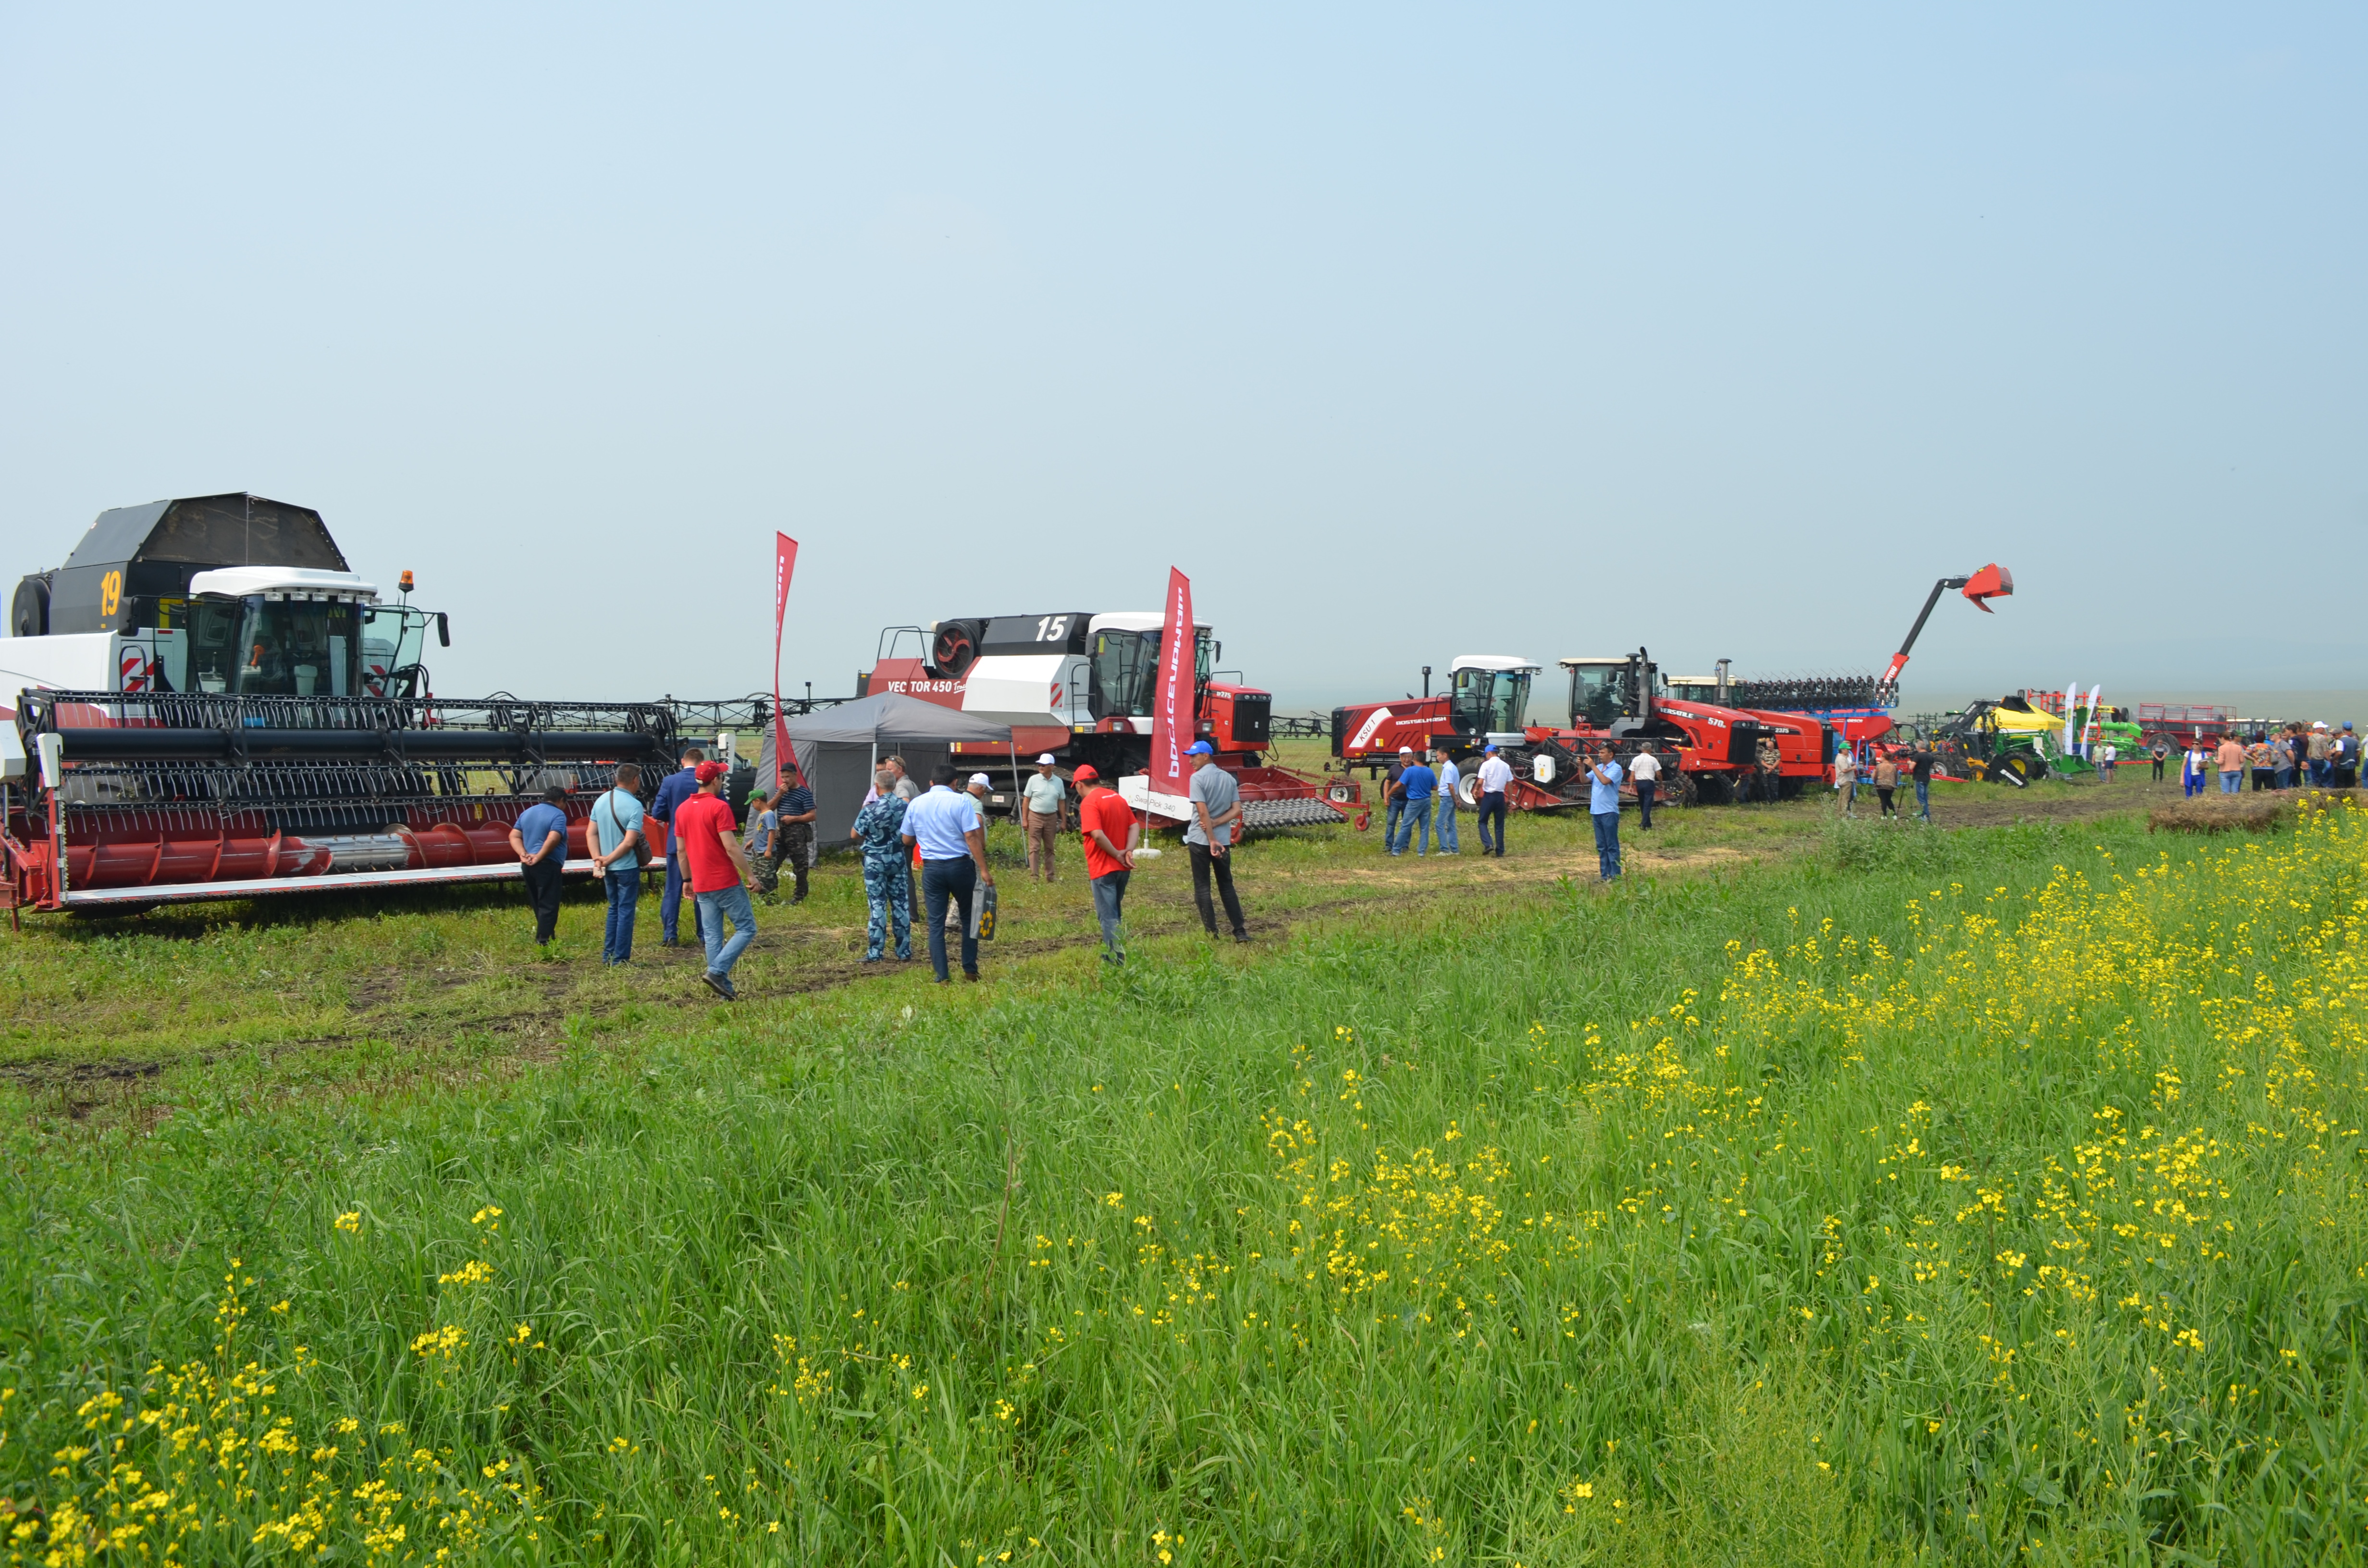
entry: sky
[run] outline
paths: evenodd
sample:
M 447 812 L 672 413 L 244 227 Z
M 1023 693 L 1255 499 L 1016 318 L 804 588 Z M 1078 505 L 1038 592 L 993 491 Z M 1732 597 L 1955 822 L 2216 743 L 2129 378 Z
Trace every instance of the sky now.
M 1945 599 L 1918 643 L 1904 704 L 2075 680 L 2154 693 L 2368 687 L 2360 611 L 2368 514 L 2368 11 L 2348 6 L 54 6 L 0 5 L 0 573 L 54 567 L 104 507 L 241 489 L 319 508 L 357 569 L 451 614 L 454 646 L 430 660 L 438 689 L 574 699 L 737 695 L 771 682 L 773 530 L 801 540 L 780 671 L 787 692 L 848 693 L 886 627 L 956 616 L 1154 608 L 1173 564 L 1235 666 L 1290 711 L 1396 694 L 1465 651 L 1554 658 L 1649 646 L 1667 670 L 1731 657 L 1741 674 L 1880 669 L 1936 578 L 1999 561 L 2018 585 L 1993 617 Z

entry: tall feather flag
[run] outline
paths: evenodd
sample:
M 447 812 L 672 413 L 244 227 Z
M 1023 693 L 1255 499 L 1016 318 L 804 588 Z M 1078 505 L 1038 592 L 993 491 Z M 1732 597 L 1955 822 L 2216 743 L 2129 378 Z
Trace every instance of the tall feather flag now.
M 1185 752 L 1195 737 L 1197 716 L 1195 705 L 1196 648 L 1190 581 L 1179 570 L 1171 568 L 1167 593 L 1158 682 L 1155 695 L 1149 787 L 1155 791 L 1181 796 L 1188 789 Z
M 775 600 L 776 604 L 776 642 L 773 667 L 774 747 L 775 769 L 774 788 L 779 789 L 786 768 L 800 771 L 791 744 L 780 697 L 780 664 L 787 602 L 798 546 L 797 541 L 777 530 Z

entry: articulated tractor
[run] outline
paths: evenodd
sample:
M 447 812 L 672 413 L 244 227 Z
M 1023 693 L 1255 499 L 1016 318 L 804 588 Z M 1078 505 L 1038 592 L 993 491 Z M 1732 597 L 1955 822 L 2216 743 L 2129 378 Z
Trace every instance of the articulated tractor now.
M 448 619 L 410 605 L 411 573 L 393 599 L 350 566 L 315 510 L 235 493 L 106 511 L 60 568 L 26 576 L 17 587 L 0 666 L 0 905 L 121 913 L 162 903 L 317 889 L 516 877 L 507 833 L 518 813 L 555 783 L 570 791 L 569 871 L 590 874 L 582 814 L 623 761 L 643 765 L 646 789 L 675 765 L 677 717 L 669 705 L 449 699 L 432 694 L 422 657 L 428 630 L 449 647 Z

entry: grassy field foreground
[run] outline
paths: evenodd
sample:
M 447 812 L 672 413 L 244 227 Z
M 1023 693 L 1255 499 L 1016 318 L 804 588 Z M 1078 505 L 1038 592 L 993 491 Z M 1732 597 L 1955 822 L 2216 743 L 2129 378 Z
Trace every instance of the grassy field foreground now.
M 21 1114 L 8 1153 L 1 1462 L 12 1561 L 1074 1563 L 2357 1560 L 2368 1525 L 2368 1228 L 2362 1206 L 2366 819 L 2351 810 L 2245 843 L 2148 837 L 2126 818 L 1940 832 L 1815 823 L 1804 807 L 1789 858 L 1676 877 L 1385 904 L 1237 953 L 1177 938 L 1120 974 L 1052 951 L 1034 976 L 943 994 L 904 983 L 829 989 L 761 1011 L 617 1012 L 514 1071 L 428 1089 L 366 1072 L 414 1045 L 357 1046 L 347 1079 L 297 1090 L 264 1057 L 221 1057 L 180 1082 L 171 1113 L 91 1131 Z

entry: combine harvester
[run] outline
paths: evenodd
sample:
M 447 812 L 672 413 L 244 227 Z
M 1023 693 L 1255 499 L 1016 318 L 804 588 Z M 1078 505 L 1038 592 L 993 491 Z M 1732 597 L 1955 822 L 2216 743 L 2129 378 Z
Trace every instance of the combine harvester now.
M 624 760 L 641 763 L 652 786 L 677 756 L 676 710 L 666 703 L 563 703 L 433 697 L 421 656 L 428 629 L 449 647 L 448 619 L 409 605 L 410 572 L 394 604 L 351 569 L 315 511 L 242 494 L 161 502 L 103 513 L 62 568 L 25 577 L 13 599 L 10 637 L 0 642 L 0 901 L 10 907 L 127 912 L 165 903 L 313 890 L 516 878 L 507 833 L 518 813 L 555 782 L 572 793 L 568 871 L 589 875 L 580 812 Z
M 882 631 L 872 669 L 859 677 L 859 695 L 897 691 L 1014 727 L 1011 745 L 963 742 L 954 746 L 959 759 L 988 771 L 1024 772 L 1036 756 L 1049 751 L 1064 772 L 1087 764 L 1113 781 L 1144 772 L 1150 759 L 1164 619 L 1157 610 L 960 618 Z M 1212 667 L 1222 653 L 1208 624 L 1196 622 L 1193 676 L 1194 731 L 1239 784 L 1247 824 L 1253 829 L 1338 824 L 1359 798 L 1353 784 L 1324 785 L 1265 760 L 1271 744 L 1271 694 L 1260 688 L 1216 680 Z

